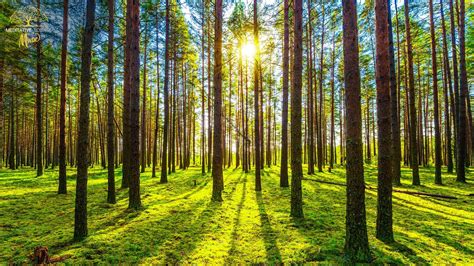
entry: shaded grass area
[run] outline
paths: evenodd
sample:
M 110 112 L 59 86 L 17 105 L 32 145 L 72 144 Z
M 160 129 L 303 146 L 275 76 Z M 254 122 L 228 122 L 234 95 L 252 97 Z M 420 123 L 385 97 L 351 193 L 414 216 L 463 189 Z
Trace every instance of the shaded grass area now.
M 303 181 L 305 220 L 292 220 L 289 216 L 290 189 L 279 188 L 279 167 L 265 168 L 262 174 L 263 192 L 255 193 L 254 173 L 245 174 L 239 169 L 227 169 L 224 173 L 225 189 L 222 203 L 211 203 L 212 179 L 210 175 L 201 176 L 200 167 L 193 167 L 185 171 L 179 171 L 169 176 L 169 184 L 159 184 L 159 178 L 151 178 L 150 170 L 141 176 L 141 188 L 143 208 L 137 212 L 128 210 L 128 190 L 117 189 L 117 205 L 106 204 L 107 174 L 105 170 L 95 168 L 90 170 L 88 190 L 88 211 L 89 237 L 81 242 L 72 242 L 74 218 L 75 170 L 68 170 L 68 195 L 57 195 L 57 171 L 47 170 L 43 177 L 35 178 L 35 172 L 31 168 L 14 171 L 0 170 L 0 263 L 21 263 L 27 261 L 35 246 L 48 246 L 51 256 L 72 256 L 65 261 L 71 263 L 209 263 L 216 264 L 297 262 L 308 262 L 317 261 L 343 264 L 342 253 L 345 234 L 345 187 L 307 181 Z M 366 197 L 369 240 L 374 256 L 374 263 L 474 263 L 474 197 L 466 196 L 474 191 L 474 184 L 456 184 L 454 175 L 443 174 L 444 186 L 434 185 L 434 169 L 426 168 L 419 169 L 423 186 L 411 186 L 411 171 L 403 168 L 402 189 L 457 196 L 457 200 L 450 200 L 394 193 L 394 228 L 396 243 L 386 244 L 375 239 L 376 191 L 367 191 Z M 325 172 L 306 177 L 336 182 L 345 182 L 343 168 L 335 168 L 332 173 Z M 366 168 L 366 183 L 376 188 L 376 165 L 368 164 Z M 120 184 L 121 173 L 117 171 L 117 184 Z M 472 173 L 468 173 L 468 181 L 472 182 Z

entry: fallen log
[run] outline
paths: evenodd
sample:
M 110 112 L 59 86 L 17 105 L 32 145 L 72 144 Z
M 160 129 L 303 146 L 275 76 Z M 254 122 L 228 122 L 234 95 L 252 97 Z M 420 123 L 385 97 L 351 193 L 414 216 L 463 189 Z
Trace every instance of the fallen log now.
M 402 190 L 394 189 L 393 192 L 401 193 L 405 194 L 421 196 L 426 196 L 438 198 L 449 199 L 458 199 L 457 197 L 446 195 L 430 193 Z M 341 186 L 346 186 L 346 184 L 337 182 L 333 182 L 329 181 L 315 179 L 303 178 L 303 180 L 306 180 L 321 183 L 334 185 Z M 366 183 L 365 188 L 371 190 L 376 190 L 376 188 L 369 186 Z

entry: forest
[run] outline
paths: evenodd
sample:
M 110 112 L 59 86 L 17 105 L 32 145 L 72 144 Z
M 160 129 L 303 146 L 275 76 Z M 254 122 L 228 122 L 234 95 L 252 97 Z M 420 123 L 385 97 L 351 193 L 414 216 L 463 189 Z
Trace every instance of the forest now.
M 0 264 L 301 264 L 306 263 L 343 264 L 474 264 L 474 3 L 469 0 L 1 0 L 0 5 Z

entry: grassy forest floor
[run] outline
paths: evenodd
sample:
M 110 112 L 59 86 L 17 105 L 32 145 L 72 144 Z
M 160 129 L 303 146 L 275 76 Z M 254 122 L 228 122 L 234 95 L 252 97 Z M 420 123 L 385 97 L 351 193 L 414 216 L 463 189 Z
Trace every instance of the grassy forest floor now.
M 15 171 L 0 170 L 0 263 L 17 263 L 26 262 L 36 246 L 47 246 L 51 257 L 67 256 L 66 263 L 104 262 L 109 263 L 209 263 L 213 264 L 279 262 L 303 262 L 318 261 L 336 263 L 343 263 L 342 251 L 345 233 L 345 187 L 304 180 L 303 185 L 305 219 L 300 221 L 290 219 L 290 189 L 280 189 L 279 184 L 279 167 L 265 168 L 262 178 L 263 191 L 259 193 L 254 192 L 254 173 L 245 174 L 239 169 L 229 169 L 224 171 L 225 187 L 223 204 L 211 203 L 212 175 L 202 176 L 198 167 L 193 167 L 185 171 L 178 170 L 169 177 L 169 184 L 159 184 L 159 178 L 151 178 L 151 171 L 142 174 L 141 187 L 143 208 L 139 211 L 128 211 L 128 190 L 118 190 L 116 205 L 106 204 L 107 174 L 105 170 L 95 168 L 90 170 L 88 190 L 88 212 L 89 236 L 86 240 L 76 243 L 72 242 L 74 217 L 75 170 L 69 170 L 68 195 L 57 195 L 57 170 L 47 170 L 43 177 L 35 178 L 35 170 L 23 169 Z M 385 244 L 375 239 L 376 195 L 375 190 L 367 190 L 366 197 L 369 239 L 375 263 L 409 263 L 414 264 L 437 263 L 474 264 L 474 197 L 467 195 L 474 192 L 472 172 L 467 173 L 469 184 L 456 184 L 454 175 L 443 174 L 443 186 L 434 185 L 434 168 L 420 168 L 423 187 L 411 186 L 411 171 L 403 167 L 403 189 L 455 196 L 459 199 L 441 199 L 397 193 L 393 193 L 394 209 L 394 228 L 396 244 Z M 318 173 L 310 178 L 344 183 L 344 168 L 337 168 L 331 173 Z M 376 188 L 376 165 L 366 165 L 366 183 Z M 117 171 L 117 184 L 119 187 L 121 173 Z

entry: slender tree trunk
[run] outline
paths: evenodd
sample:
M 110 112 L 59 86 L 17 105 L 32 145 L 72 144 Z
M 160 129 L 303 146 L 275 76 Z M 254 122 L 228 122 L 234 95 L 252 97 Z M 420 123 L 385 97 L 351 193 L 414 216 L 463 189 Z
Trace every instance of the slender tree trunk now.
M 317 150 L 318 156 L 317 160 L 318 166 L 318 173 L 323 171 L 324 157 L 323 138 L 324 117 L 323 113 L 324 99 L 323 86 L 324 52 L 324 48 L 325 26 L 325 15 L 324 4 L 322 1 L 322 25 L 321 48 L 320 61 L 319 84 L 319 117 L 318 126 L 317 139 L 318 137 L 317 144 Z
M 303 13 L 302 0 L 294 0 L 293 4 L 294 26 L 294 55 L 293 72 L 291 98 L 291 164 L 292 175 L 291 186 L 291 216 L 295 218 L 303 218 L 302 186 L 301 181 L 303 177 L 302 162 L 302 129 L 301 125 L 302 117 L 302 66 L 303 60 L 302 56 L 303 48 L 302 46 L 303 42 L 302 33 L 303 29 L 302 14 Z
M 42 48 L 42 42 L 41 37 L 39 37 L 36 47 L 37 56 L 36 77 L 36 107 L 37 111 L 36 115 L 37 123 L 37 131 L 36 138 L 37 136 L 36 151 L 36 161 L 37 177 L 42 176 L 43 174 L 43 134 L 42 129 L 43 131 L 42 116 Z M 41 32 L 40 20 L 37 21 L 38 29 L 38 35 L 40 36 Z M 37 6 L 38 10 L 41 10 L 40 4 L 40 0 L 37 0 Z
M 89 155 L 89 131 L 90 91 L 92 46 L 95 18 L 95 0 L 87 0 L 86 9 L 86 21 L 82 43 L 81 66 L 81 87 L 79 117 L 77 156 L 77 177 L 76 188 L 75 211 L 74 236 L 74 240 L 79 241 L 86 237 L 88 233 L 87 220 L 87 185 L 88 177 Z
M 214 50 L 215 54 L 214 59 L 214 126 L 213 149 L 213 157 L 212 170 L 213 180 L 212 201 L 222 201 L 223 182 L 222 155 L 223 157 L 222 140 L 222 21 L 223 17 L 222 4 L 222 0 L 216 0 L 215 9 L 216 20 L 215 23 L 215 35 Z
M 387 242 L 393 242 L 392 215 L 392 179 L 393 169 L 391 165 L 392 161 L 391 155 L 393 154 L 392 150 L 391 111 L 390 107 L 391 99 L 391 87 L 390 81 L 393 80 L 390 71 L 394 69 L 391 59 L 393 54 L 390 52 L 389 27 L 388 23 L 389 19 L 388 11 L 389 7 L 386 0 L 376 0 L 375 5 L 376 49 L 376 75 L 377 97 L 377 116 L 378 138 L 378 180 L 377 199 L 378 197 L 377 212 L 376 237 L 381 240 Z
M 228 140 L 229 144 L 228 151 L 228 162 L 227 167 L 229 168 L 231 167 L 233 158 L 232 157 L 232 89 L 233 91 L 232 82 L 232 74 L 233 76 L 232 67 L 232 52 L 231 52 L 230 56 L 229 61 L 229 93 L 228 97 L 229 109 L 228 117 L 229 121 L 228 132 Z M 232 46 L 231 47 L 231 51 L 232 51 Z
M 141 206 L 140 193 L 140 161 L 138 160 L 140 153 L 139 144 L 140 146 L 139 132 L 140 128 L 139 124 L 140 102 L 140 92 L 139 88 L 140 82 L 140 68 L 139 45 L 139 38 L 140 34 L 139 23 L 139 0 L 127 0 L 127 5 L 131 5 L 130 15 L 131 29 L 131 34 L 130 43 L 127 45 L 130 55 L 130 109 L 129 113 L 130 119 L 130 169 L 129 208 L 133 209 L 137 209 Z
M 330 82 L 331 90 L 331 121 L 330 142 L 330 154 L 329 171 L 330 173 L 332 169 L 335 161 L 335 113 L 334 115 L 335 109 L 334 111 L 335 105 L 334 103 L 335 99 L 335 63 L 336 65 L 335 58 L 335 38 L 333 34 L 332 41 L 332 53 L 331 58 L 332 56 L 331 78 Z
M 451 138 L 452 140 L 451 129 L 451 120 L 449 108 L 450 108 L 449 101 L 448 90 L 448 86 L 450 92 L 452 91 L 451 72 L 449 62 L 447 46 L 447 42 L 445 21 L 443 5 L 443 0 L 440 0 L 440 8 L 442 24 L 443 44 L 443 66 L 444 80 L 443 84 L 444 102 L 445 124 L 446 146 L 446 150 L 447 172 L 452 174 L 453 170 L 453 160 L 452 145 Z M 454 112 L 453 107 L 451 112 Z
M 0 104 L 0 168 L 1 170 L 3 166 L 4 156 L 4 128 L 3 103 L 3 99 L 4 79 L 4 64 L 3 49 L 1 49 L 0 52 Z
M 455 132 L 454 130 L 455 141 L 454 139 L 455 146 L 454 147 L 454 151 L 456 155 L 456 169 L 458 169 L 458 156 L 459 140 L 458 136 L 459 126 L 460 121 L 459 120 L 459 81 L 458 64 L 456 44 L 456 34 L 455 17 L 455 13 L 453 5 L 453 0 L 449 0 L 450 16 L 451 38 L 452 57 L 453 63 L 453 78 L 454 100 L 454 120 L 453 118 Z
M 259 99 L 260 91 L 259 72 L 258 74 L 260 61 L 259 58 L 259 41 L 257 9 L 257 2 L 258 1 L 254 0 L 253 5 L 253 14 L 254 44 L 257 51 L 255 55 L 254 72 L 254 95 L 255 127 L 254 131 L 255 141 L 255 165 L 256 169 L 255 190 L 257 191 L 261 191 L 261 178 L 260 174 L 261 166 L 261 154 L 260 147 L 261 149 L 260 136 L 261 131 L 260 128 L 260 122 Z
M 62 39 L 61 62 L 61 82 L 60 109 L 60 117 L 59 121 L 60 125 L 60 130 L 59 157 L 59 179 L 58 194 L 67 194 L 66 163 L 66 140 L 65 123 L 66 101 L 67 74 L 67 55 L 68 33 L 68 9 L 69 0 L 64 0 L 63 7 L 63 24 Z
M 160 125 L 159 127 L 160 107 L 160 76 L 159 49 L 159 21 L 158 17 L 159 15 L 157 10 L 156 17 L 156 60 L 157 70 L 156 74 L 157 84 L 157 91 L 156 89 L 157 97 L 156 102 L 155 121 L 155 125 L 153 143 L 153 148 L 152 171 L 152 177 L 156 177 L 156 166 L 158 162 L 158 141 L 159 131 Z
M 313 79 L 312 71 L 313 73 L 312 65 L 313 67 L 312 48 L 312 31 L 311 8 L 311 1 L 307 0 L 308 19 L 307 26 L 308 31 L 307 36 L 307 43 L 308 41 L 307 49 L 308 83 L 308 106 L 307 111 L 308 117 L 307 122 L 308 120 L 308 139 L 309 143 L 308 156 L 308 174 L 310 175 L 314 174 L 314 135 L 313 130 L 314 126 L 313 115 L 314 114 L 313 107 L 313 98 L 314 100 L 313 91 Z
M 413 54 L 412 50 L 410 25 L 409 8 L 409 0 L 404 0 L 405 10 L 405 20 L 406 38 L 408 65 L 408 77 L 409 81 L 408 85 L 409 97 L 409 105 L 408 103 L 410 114 L 410 127 L 409 125 L 410 130 L 409 134 L 410 138 L 410 151 L 411 163 L 413 178 L 413 185 L 420 185 L 418 158 L 417 130 L 417 118 L 415 104 L 415 89 L 413 65 Z
M 107 61 L 108 65 L 107 74 L 108 101 L 107 134 L 107 153 L 108 181 L 108 189 L 107 202 L 114 204 L 116 201 L 115 191 L 114 158 L 115 158 L 114 149 L 115 130 L 114 123 L 114 53 L 114 24 L 115 4 L 115 0 L 108 0 L 108 50 Z
M 203 176 L 206 172 L 205 163 L 206 165 L 205 142 L 206 142 L 205 135 L 205 25 L 205 7 L 203 2 L 202 4 L 202 10 L 201 25 L 202 29 L 201 36 L 201 60 L 202 64 L 201 69 L 202 74 L 201 95 L 201 123 L 202 121 L 201 128 L 201 154 L 200 158 L 201 162 L 201 172 Z
M 347 154 L 346 177 L 347 186 L 346 191 L 347 196 L 345 254 L 352 261 L 370 261 L 370 253 L 368 241 L 366 222 L 364 173 L 363 165 L 361 108 L 360 97 L 360 83 L 358 39 L 357 16 L 356 0 L 343 0 L 343 31 L 344 71 L 346 114 L 346 148 Z
M 284 40 L 283 49 L 283 84 L 282 115 L 282 144 L 281 151 L 280 186 L 283 187 L 289 187 L 288 176 L 288 100 L 289 78 L 289 7 L 288 0 L 284 0 L 284 32 L 283 36 Z
M 140 138 L 141 136 L 140 144 L 141 168 L 140 172 L 143 173 L 145 172 L 146 164 L 146 133 L 147 135 L 146 128 L 146 104 L 147 92 L 146 94 L 147 86 L 147 55 L 148 33 L 148 24 L 149 23 L 145 22 L 145 26 L 144 49 L 144 53 L 143 76 L 143 90 L 142 103 L 141 126 L 141 131 Z
M 465 40 L 465 0 L 460 0 L 459 21 L 459 51 L 460 59 L 459 63 L 460 73 L 460 91 L 459 96 L 458 109 L 459 123 L 457 141 L 458 139 L 458 146 L 457 153 L 458 151 L 457 166 L 457 174 L 456 181 L 466 183 L 465 173 L 467 152 L 467 129 L 468 123 L 466 112 L 466 104 L 471 104 L 467 102 L 468 96 L 468 84 L 466 67 Z
M 208 146 L 208 152 L 207 154 L 208 158 L 207 162 L 208 162 L 207 168 L 208 167 L 207 171 L 210 172 L 211 170 L 212 151 L 213 143 L 212 133 L 211 120 L 211 51 L 210 47 L 211 47 L 210 43 L 211 45 L 210 15 L 207 21 L 207 23 L 208 32 L 207 33 L 208 40 L 207 53 L 208 55 L 207 60 L 208 80 L 207 78 L 208 87 L 207 85 L 208 93 L 207 101 L 208 107 L 208 128 L 207 126 L 208 134 L 207 142 Z
M 440 123 L 438 106 L 438 86 L 437 59 L 436 50 L 435 29 L 433 9 L 433 0 L 429 0 L 430 23 L 431 43 L 432 70 L 433 86 L 433 93 L 434 115 L 435 137 L 435 184 L 442 184 L 441 175 L 441 166 L 442 162 L 441 153 L 441 142 Z
M 12 171 L 16 169 L 15 156 L 15 132 L 14 111 L 15 106 L 14 99 L 14 95 L 13 90 L 11 94 L 10 113 L 10 117 L 9 121 L 10 123 L 9 130 L 10 134 L 9 143 L 9 158 L 8 156 L 9 163 L 9 167 Z
M 130 42 L 131 34 L 131 5 L 126 4 L 126 28 L 124 48 L 124 75 L 123 77 L 124 81 L 123 88 L 123 108 L 122 113 L 123 133 L 122 158 L 123 162 L 122 181 L 121 188 L 129 188 L 130 182 L 130 174 L 131 176 L 130 168 L 131 158 L 130 151 L 131 147 L 130 140 L 130 117 L 129 113 L 130 107 L 130 55 L 130 49 L 127 47 Z
M 390 0 L 387 2 L 388 16 L 388 23 L 390 68 L 390 95 L 391 117 L 392 150 L 392 180 L 395 185 L 401 185 L 401 171 L 400 167 L 401 155 L 400 128 L 400 117 L 398 101 L 399 95 L 399 82 L 397 82 L 397 75 L 395 69 L 395 60 L 393 38 L 393 32 L 391 11 Z M 397 26 L 397 34 L 398 32 L 398 24 Z M 398 22 L 398 16 L 397 19 Z
M 165 62 L 164 92 L 164 123 L 163 134 L 162 157 L 162 162 L 160 183 L 167 183 L 167 161 L 168 139 L 169 117 L 169 87 L 168 89 L 169 83 L 169 39 L 170 31 L 169 4 L 169 0 L 166 0 L 165 35 Z

